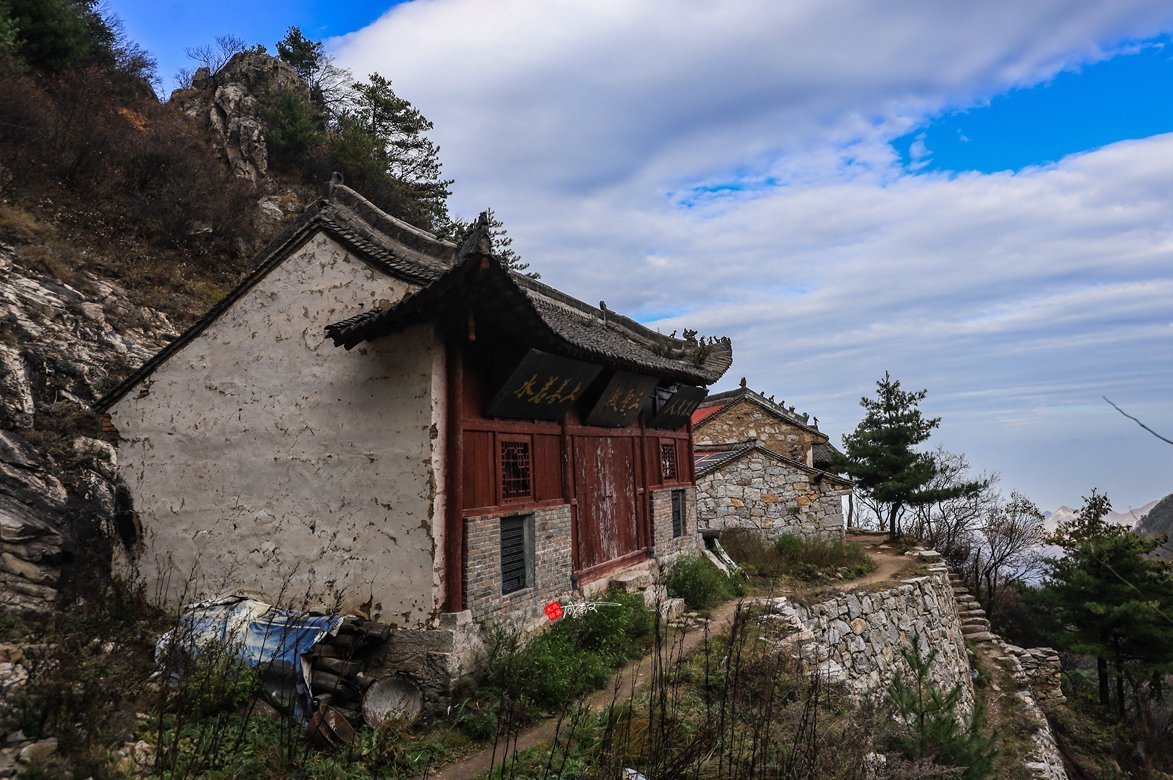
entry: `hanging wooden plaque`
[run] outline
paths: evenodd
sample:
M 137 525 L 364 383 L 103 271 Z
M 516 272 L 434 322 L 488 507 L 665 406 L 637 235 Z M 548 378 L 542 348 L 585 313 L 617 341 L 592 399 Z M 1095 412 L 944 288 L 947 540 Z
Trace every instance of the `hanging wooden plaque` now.
M 638 418 L 641 409 L 658 383 L 657 378 L 627 372 L 619 371 L 613 377 L 585 420 L 587 425 L 606 427 L 623 427 L 634 423 Z
M 557 420 L 562 417 L 602 370 L 601 366 L 548 354 L 531 348 L 495 395 L 486 410 L 486 417 L 540 420 Z
M 707 395 L 707 388 L 685 385 L 679 385 L 677 390 L 659 409 L 652 417 L 648 423 L 650 427 L 665 429 L 677 429 L 686 425 L 692 414 Z

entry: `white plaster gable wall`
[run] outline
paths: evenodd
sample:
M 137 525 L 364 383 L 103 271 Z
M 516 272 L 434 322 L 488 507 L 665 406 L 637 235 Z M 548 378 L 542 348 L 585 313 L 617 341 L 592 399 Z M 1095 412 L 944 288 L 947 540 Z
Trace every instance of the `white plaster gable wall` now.
M 374 270 L 320 233 L 276 267 L 211 325 L 159 367 L 110 410 L 120 436 L 119 457 L 143 527 L 145 544 L 137 560 L 149 594 L 161 585 L 165 603 L 231 591 L 252 591 L 271 599 L 317 608 L 354 609 L 369 601 L 386 622 L 398 627 L 422 627 L 437 611 L 439 579 L 434 549 L 439 544 L 438 445 L 443 408 L 433 395 L 442 382 L 443 350 L 431 327 L 420 325 L 347 351 L 324 338 L 325 325 L 401 298 L 415 287 Z

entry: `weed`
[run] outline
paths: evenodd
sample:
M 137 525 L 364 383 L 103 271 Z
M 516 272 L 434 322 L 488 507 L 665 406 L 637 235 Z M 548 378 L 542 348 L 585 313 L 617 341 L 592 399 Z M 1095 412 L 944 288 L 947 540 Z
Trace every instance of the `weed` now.
M 706 639 L 696 654 L 686 658 L 676 638 L 663 632 L 654 623 L 648 687 L 642 694 L 613 698 L 609 706 L 592 714 L 578 701 L 560 713 L 557 735 L 550 745 L 524 752 L 508 751 L 495 763 L 490 778 L 621 778 L 626 768 L 635 768 L 647 777 L 796 778 L 854 778 L 863 776 L 864 754 L 871 746 L 872 713 L 849 704 L 841 691 L 805 670 L 800 662 L 778 649 L 770 629 L 760 624 L 753 611 L 738 607 L 728 632 Z
M 669 570 L 666 585 L 669 596 L 683 598 L 688 606 L 693 609 L 708 609 L 732 598 L 736 593 L 734 583 L 703 556 L 685 556 L 676 561 Z
M 721 542 L 732 558 L 748 572 L 759 579 L 776 580 L 788 577 L 806 582 L 818 582 L 832 578 L 855 579 L 875 570 L 876 566 L 860 545 L 845 541 L 784 534 L 772 543 L 758 532 L 736 530 L 723 533 Z
M 562 710 L 581 697 L 606 685 L 614 670 L 632 658 L 640 657 L 651 643 L 653 626 L 651 613 L 644 604 L 642 596 L 610 588 L 602 597 L 610 606 L 561 620 L 526 643 L 518 627 L 497 626 L 490 629 L 485 662 L 476 684 L 476 689 L 458 705 L 457 722 L 470 738 L 484 740 L 529 723 L 546 713 Z
M 4 203 L 0 203 L 0 241 L 22 244 L 30 243 L 45 235 L 46 227 L 34 216 L 27 211 Z

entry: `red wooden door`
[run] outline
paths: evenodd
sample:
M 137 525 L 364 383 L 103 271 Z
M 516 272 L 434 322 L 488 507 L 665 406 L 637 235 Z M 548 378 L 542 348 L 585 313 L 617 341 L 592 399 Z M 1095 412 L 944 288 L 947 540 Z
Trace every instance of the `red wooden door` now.
M 616 559 L 640 549 L 633 440 L 626 437 L 576 436 L 574 447 L 578 528 L 577 538 L 579 570 L 585 570 Z

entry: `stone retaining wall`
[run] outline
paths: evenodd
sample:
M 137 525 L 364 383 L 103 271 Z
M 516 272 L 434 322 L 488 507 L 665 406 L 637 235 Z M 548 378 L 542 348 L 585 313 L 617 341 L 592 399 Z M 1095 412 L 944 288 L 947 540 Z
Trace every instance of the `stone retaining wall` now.
M 882 695 L 898 674 L 908 679 L 912 673 L 900 650 L 910 647 L 913 635 L 919 635 L 922 655 L 937 652 L 930 675 L 934 683 L 945 690 L 961 685 L 961 709 L 968 714 L 974 706 L 971 668 L 946 567 L 938 565 L 931 568 L 929 575 L 902 580 L 896 587 L 871 593 L 848 593 L 807 607 L 782 597 L 773 600 L 774 614 L 799 629 L 792 638 L 799 653 L 816 665 L 828 680 L 844 682 L 857 697 Z

